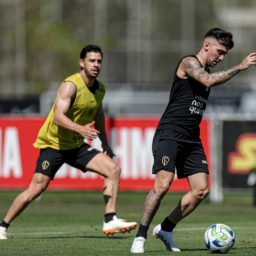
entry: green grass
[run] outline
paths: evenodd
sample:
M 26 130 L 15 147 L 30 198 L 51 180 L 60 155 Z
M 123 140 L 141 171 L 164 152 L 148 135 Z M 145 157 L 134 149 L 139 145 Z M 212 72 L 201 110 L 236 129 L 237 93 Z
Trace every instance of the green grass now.
M 0 255 L 12 255 L 61 256 L 70 255 L 74 256 L 85 255 L 116 256 L 123 255 L 132 255 L 129 251 L 135 232 L 107 237 L 102 233 L 102 227 L 104 207 L 101 192 L 54 192 L 46 191 L 39 200 L 33 202 L 11 225 L 9 229 L 10 236 L 8 240 L 0 240 Z M 228 255 L 256 255 L 256 207 L 252 205 L 253 198 L 251 194 L 227 194 L 223 204 L 210 204 L 207 199 L 189 216 L 178 224 L 174 235 L 176 242 L 182 250 L 181 255 L 197 256 L 210 254 L 205 247 L 203 239 L 205 229 L 213 223 L 224 223 L 233 228 L 236 236 L 236 243 Z M 145 248 L 145 255 L 169 255 L 161 241 L 151 236 L 152 228 L 157 224 L 174 208 L 181 195 L 177 193 L 169 193 L 163 200 L 160 208 L 150 227 L 149 233 Z M 139 222 L 147 193 L 119 192 L 118 211 L 120 217 Z M 2 218 L 14 197 L 20 192 L 16 191 L 0 191 L 0 218 Z

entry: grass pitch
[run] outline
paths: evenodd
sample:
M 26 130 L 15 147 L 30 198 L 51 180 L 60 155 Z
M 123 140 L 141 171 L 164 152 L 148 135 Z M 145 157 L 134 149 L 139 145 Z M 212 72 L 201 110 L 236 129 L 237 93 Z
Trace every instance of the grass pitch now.
M 129 233 L 116 235 L 108 237 L 103 234 L 102 229 L 104 206 L 101 192 L 54 192 L 46 191 L 39 200 L 34 201 L 11 225 L 9 229 L 10 236 L 8 240 L 0 240 L 0 255 L 6 255 L 66 256 L 94 255 L 107 256 L 131 255 L 130 249 L 136 230 Z M 252 194 L 225 194 L 224 204 L 210 204 L 207 199 L 189 216 L 178 224 L 174 234 L 175 240 L 182 250 L 179 254 L 192 256 L 211 255 L 206 249 L 204 243 L 204 233 L 207 227 L 215 223 L 224 223 L 231 227 L 235 233 L 236 239 L 235 245 L 228 254 L 235 255 L 256 256 L 256 207 L 252 205 L 253 199 Z M 175 207 L 182 194 L 176 193 L 168 193 L 163 200 L 159 210 L 150 227 L 145 248 L 145 255 L 163 255 L 176 254 L 165 250 L 161 241 L 151 236 L 153 227 L 162 221 L 167 214 Z M 118 202 L 118 216 L 139 223 L 145 199 L 147 193 L 137 192 L 120 192 Z M 11 202 L 19 192 L 15 191 L 0 191 L 0 219 L 4 216 Z

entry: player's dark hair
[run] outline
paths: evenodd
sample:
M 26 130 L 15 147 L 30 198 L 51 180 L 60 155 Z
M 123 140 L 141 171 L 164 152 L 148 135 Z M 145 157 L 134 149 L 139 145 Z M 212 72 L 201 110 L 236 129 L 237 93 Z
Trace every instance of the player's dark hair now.
M 229 48 L 227 49 L 232 49 L 234 45 L 234 43 L 232 39 L 233 37 L 232 33 L 226 31 L 219 28 L 212 28 L 205 34 L 204 38 L 209 37 L 213 37 L 221 44 L 227 47 Z
M 103 53 L 100 47 L 96 45 L 86 45 L 81 51 L 80 55 L 80 59 L 84 59 L 86 56 L 88 52 L 95 52 L 100 53 L 103 58 Z

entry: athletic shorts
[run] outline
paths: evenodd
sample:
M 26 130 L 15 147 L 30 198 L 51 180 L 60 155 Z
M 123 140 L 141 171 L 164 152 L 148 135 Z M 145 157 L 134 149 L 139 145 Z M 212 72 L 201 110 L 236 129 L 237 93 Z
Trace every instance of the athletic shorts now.
M 41 149 L 37 162 L 35 173 L 41 173 L 48 176 L 53 179 L 56 173 L 63 163 L 66 163 L 73 167 L 80 169 L 82 172 L 86 172 L 85 168 L 89 161 L 96 155 L 101 152 L 86 144 L 84 144 L 80 147 L 75 149 L 69 150 L 58 150 L 50 148 Z
M 204 172 L 205 173 L 209 173 L 208 166 L 202 143 L 192 143 L 182 142 L 174 140 L 165 139 L 161 139 L 156 135 L 154 138 L 152 148 L 154 158 L 154 162 L 152 170 L 152 173 L 155 174 L 160 170 L 164 170 L 175 173 L 176 169 L 178 178 L 184 178 L 196 173 Z

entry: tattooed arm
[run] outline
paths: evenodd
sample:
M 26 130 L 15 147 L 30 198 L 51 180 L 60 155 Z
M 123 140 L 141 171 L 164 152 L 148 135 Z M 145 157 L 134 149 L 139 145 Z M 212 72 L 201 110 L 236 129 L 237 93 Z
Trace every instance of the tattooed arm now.
M 227 81 L 241 71 L 248 69 L 251 65 L 252 65 L 256 66 L 256 53 L 252 53 L 246 57 L 241 63 L 235 66 L 228 69 L 210 74 L 204 70 L 196 59 L 192 57 L 188 57 L 183 60 L 180 67 L 181 71 L 185 74 L 185 78 L 190 77 L 191 77 L 196 80 L 208 87 L 221 84 Z

